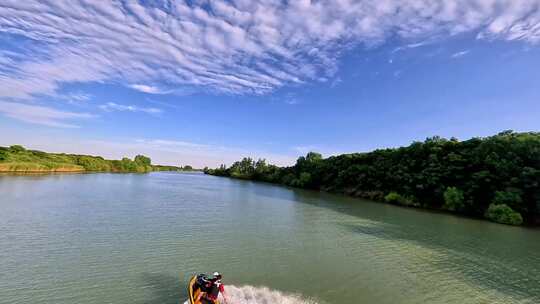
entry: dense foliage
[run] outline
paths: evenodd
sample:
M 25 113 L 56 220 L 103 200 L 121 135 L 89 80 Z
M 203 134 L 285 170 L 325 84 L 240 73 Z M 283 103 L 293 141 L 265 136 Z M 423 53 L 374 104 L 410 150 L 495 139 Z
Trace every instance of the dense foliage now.
M 485 214 L 485 217 L 495 222 L 512 225 L 520 225 L 523 223 L 523 219 L 520 213 L 517 212 L 505 204 L 500 204 L 492 203 L 488 208 Z
M 152 166 L 150 158 L 142 155 L 138 155 L 132 160 L 128 158 L 124 158 L 121 160 L 107 160 L 102 157 L 86 155 L 48 153 L 35 150 L 28 150 L 19 145 L 14 145 L 9 147 L 0 147 L 0 171 L 37 172 L 61 171 L 65 172 L 86 171 L 117 172 L 140 172 L 181 170 L 181 167 L 167 166 Z
M 443 210 L 472 216 L 485 217 L 494 221 L 510 224 L 521 224 L 520 218 L 529 223 L 540 223 L 540 133 L 517 133 L 510 131 L 505 131 L 494 136 L 460 141 L 454 138 L 449 140 L 438 137 L 429 138 L 422 142 L 415 142 L 406 147 L 391 149 L 382 149 L 367 153 L 346 154 L 324 158 L 319 154 L 311 152 L 304 157 L 300 157 L 293 167 L 280 167 L 269 165 L 263 160 L 255 161 L 249 158 L 245 158 L 228 168 L 222 164 L 221 168 L 204 170 L 209 174 L 277 183 L 296 187 L 343 193 L 359 197 L 401 205 Z

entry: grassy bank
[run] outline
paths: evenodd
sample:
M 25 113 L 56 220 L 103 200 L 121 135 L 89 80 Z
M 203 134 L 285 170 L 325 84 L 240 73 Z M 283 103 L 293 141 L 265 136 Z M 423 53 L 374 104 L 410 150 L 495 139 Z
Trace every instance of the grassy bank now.
M 15 145 L 8 147 L 0 147 L 0 172 L 42 173 L 51 172 L 133 172 L 143 173 L 154 171 L 181 171 L 185 168 L 173 166 L 152 165 L 150 158 L 142 155 L 138 155 L 132 160 L 128 158 L 124 158 L 120 160 L 108 160 L 98 156 L 72 154 L 58 153 L 50 153 L 34 150 L 28 150 L 19 145 Z M 185 167 L 191 168 L 189 165 Z
M 204 170 L 208 174 L 268 182 L 303 188 L 334 192 L 398 205 L 439 210 L 487 219 L 501 223 L 515 225 L 540 223 L 540 133 L 516 133 L 508 130 L 493 136 L 462 141 L 437 137 L 429 138 L 422 142 L 415 142 L 406 147 L 391 149 L 382 149 L 367 153 L 346 154 L 324 158 L 320 154 L 312 152 L 299 158 L 293 167 L 280 167 L 266 164 L 264 160 L 255 161 L 249 158 L 245 158 L 229 167 L 223 165 L 219 168 Z
M 26 162 L 8 162 L 4 163 L 0 163 L 0 172 L 26 172 L 30 173 L 47 172 L 82 172 L 86 171 L 84 167 L 78 165 L 57 163 L 49 163 L 45 164 Z

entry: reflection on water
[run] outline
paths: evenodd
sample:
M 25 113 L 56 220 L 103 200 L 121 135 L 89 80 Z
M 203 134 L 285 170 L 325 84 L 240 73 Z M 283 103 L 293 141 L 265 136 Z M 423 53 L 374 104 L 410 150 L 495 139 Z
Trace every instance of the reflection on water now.
M 192 274 L 220 270 L 236 303 L 540 303 L 540 231 L 391 206 L 332 195 L 202 175 L 160 172 L 149 174 L 92 174 L 29 176 L 0 176 L 0 294 L 7 303 L 181 303 L 187 298 L 185 285 Z

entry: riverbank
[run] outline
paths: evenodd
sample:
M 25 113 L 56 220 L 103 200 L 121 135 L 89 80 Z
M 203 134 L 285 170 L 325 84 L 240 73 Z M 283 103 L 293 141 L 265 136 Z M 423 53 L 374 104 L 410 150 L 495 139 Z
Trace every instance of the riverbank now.
M 32 173 L 65 172 L 70 172 L 68 173 L 77 172 L 84 172 L 86 171 L 84 167 L 76 165 L 71 165 L 67 164 L 63 165 L 58 165 L 51 167 L 41 164 L 32 163 L 10 162 L 5 163 L 0 163 L 0 172 L 5 173 L 11 172 L 18 173 Z
M 107 160 L 100 156 L 83 155 L 59 153 L 50 153 L 34 150 L 28 150 L 21 146 L 17 145 L 7 147 L 0 147 L 0 172 L 29 173 L 64 173 L 87 172 L 104 172 L 127 173 L 143 173 L 157 171 L 183 171 L 185 167 L 189 171 L 193 170 L 191 166 L 179 167 L 175 166 L 153 165 L 150 158 L 143 155 L 138 155 L 132 160 L 126 157 L 119 160 Z
M 205 170 L 206 174 L 274 183 L 295 187 L 336 193 L 403 206 L 436 210 L 491 220 L 500 223 L 514 225 L 538 225 L 540 221 L 540 132 L 518 133 L 506 131 L 493 136 L 460 141 L 454 138 L 449 140 L 438 137 L 429 138 L 422 142 L 415 142 L 406 147 L 376 150 L 372 152 L 347 154 L 323 158 L 320 154 L 312 152 L 299 158 L 294 166 L 282 167 L 266 164 L 265 160 L 255 161 L 248 157 L 236 162 L 230 168 L 223 165 L 219 168 Z

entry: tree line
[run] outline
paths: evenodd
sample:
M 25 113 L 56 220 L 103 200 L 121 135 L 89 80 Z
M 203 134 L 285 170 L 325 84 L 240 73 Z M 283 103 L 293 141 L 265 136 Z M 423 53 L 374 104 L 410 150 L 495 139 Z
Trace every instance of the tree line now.
M 436 136 L 429 138 L 422 142 L 414 142 L 406 147 L 387 149 L 380 149 L 367 153 L 346 154 L 324 158 L 319 153 L 311 152 L 305 156 L 299 157 L 294 166 L 280 167 L 266 163 L 264 159 L 254 160 L 250 158 L 245 158 L 227 167 L 223 165 L 215 169 L 204 168 L 207 174 L 275 183 L 295 187 L 341 193 L 348 195 L 405 206 L 443 210 L 475 217 L 483 217 L 496 222 L 515 225 L 540 223 L 540 133 L 534 132 L 520 133 L 505 131 L 493 136 L 460 141 L 455 138 L 447 139 Z
M 41 171 L 45 172 L 50 171 L 80 171 L 103 172 L 136 172 L 141 173 L 153 171 L 171 171 L 192 170 L 193 168 L 189 165 L 182 167 L 170 166 L 152 165 L 150 157 L 142 155 L 137 155 L 132 159 L 125 157 L 120 160 L 107 160 L 100 156 L 81 155 L 75 154 L 55 153 L 51 153 L 35 150 L 28 150 L 19 145 L 13 145 L 9 147 L 0 147 L 0 171 L 15 171 L 24 172 Z

